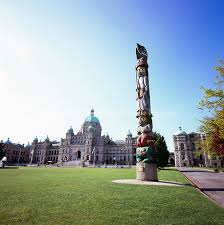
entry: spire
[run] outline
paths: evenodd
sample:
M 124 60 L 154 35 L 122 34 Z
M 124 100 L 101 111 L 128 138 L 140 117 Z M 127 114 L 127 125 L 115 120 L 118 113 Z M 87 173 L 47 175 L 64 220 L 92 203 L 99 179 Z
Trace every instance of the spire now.
M 38 143 L 38 140 L 37 135 L 33 141 L 34 143 Z
M 45 140 L 46 141 L 48 142 L 49 140 L 48 134 Z
M 91 114 L 89 115 L 94 116 L 94 109 L 92 108 L 91 110 Z

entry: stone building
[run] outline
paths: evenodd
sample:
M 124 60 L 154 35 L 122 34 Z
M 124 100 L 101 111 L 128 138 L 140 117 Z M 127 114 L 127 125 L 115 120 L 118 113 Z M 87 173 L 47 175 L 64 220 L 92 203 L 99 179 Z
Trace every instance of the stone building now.
M 39 142 L 37 138 L 33 141 L 31 149 L 32 157 L 32 163 L 44 164 L 49 161 L 58 162 L 62 162 L 68 165 L 76 165 L 82 162 L 90 163 L 95 164 L 123 164 L 130 165 L 135 164 L 136 160 L 136 138 L 133 138 L 131 132 L 129 131 L 125 139 L 121 141 L 114 141 L 107 135 L 101 135 L 102 129 L 99 119 L 94 115 L 94 111 L 92 108 L 90 115 L 86 118 L 79 131 L 75 134 L 71 126 L 66 133 L 65 138 L 62 138 L 60 143 L 58 142 L 51 142 L 48 137 L 44 142 Z
M 216 158 L 211 157 L 200 148 L 200 143 L 204 141 L 206 139 L 206 135 L 204 133 L 200 133 L 192 132 L 188 134 L 184 131 L 183 131 L 180 126 L 178 133 L 177 131 L 173 136 L 174 147 L 175 165 L 177 167 L 181 167 L 202 166 L 221 166 L 221 161 Z
M 8 140 L 4 142 L 3 149 L 4 152 L 6 157 L 7 157 L 7 163 L 8 165 L 13 164 L 25 164 L 30 162 L 30 151 L 31 145 L 27 144 L 25 147 L 24 144 L 15 143 L 11 142 L 9 138 L 8 139 Z
M 42 142 L 37 140 L 39 139 L 37 137 L 33 140 L 31 148 L 31 163 L 40 164 L 45 164 L 51 162 L 53 163 L 58 162 L 58 158 L 60 146 L 60 143 L 56 141 L 50 141 L 48 137 Z

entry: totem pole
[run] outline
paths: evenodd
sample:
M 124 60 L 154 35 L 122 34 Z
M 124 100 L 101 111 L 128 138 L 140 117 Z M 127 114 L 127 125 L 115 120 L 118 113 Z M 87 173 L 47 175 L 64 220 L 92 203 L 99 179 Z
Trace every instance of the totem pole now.
M 136 71 L 136 80 L 137 88 L 136 86 L 137 98 L 137 113 L 138 123 L 137 154 L 137 163 L 136 167 L 137 177 L 138 180 L 154 181 L 158 180 L 157 176 L 156 155 L 155 144 L 154 146 L 155 140 L 155 136 L 152 130 L 152 118 L 150 102 L 149 80 L 148 77 L 148 65 L 147 61 L 148 55 L 146 50 L 144 46 L 137 44 L 136 53 L 137 60 Z

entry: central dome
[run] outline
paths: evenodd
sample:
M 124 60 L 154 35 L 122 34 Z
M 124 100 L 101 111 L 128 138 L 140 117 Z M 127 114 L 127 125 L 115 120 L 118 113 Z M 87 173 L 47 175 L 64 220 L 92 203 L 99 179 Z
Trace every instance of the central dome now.
M 85 120 L 85 122 L 88 122 L 93 123 L 91 122 L 96 123 L 100 123 L 98 118 L 95 116 L 94 115 L 94 111 L 92 108 L 91 113 Z

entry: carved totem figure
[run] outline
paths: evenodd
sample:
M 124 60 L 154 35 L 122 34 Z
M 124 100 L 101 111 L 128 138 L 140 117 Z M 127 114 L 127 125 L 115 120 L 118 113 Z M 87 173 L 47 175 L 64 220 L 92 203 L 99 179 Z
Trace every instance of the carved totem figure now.
M 136 53 L 137 60 L 136 71 L 136 80 L 137 104 L 137 108 L 138 128 L 138 134 L 139 136 L 137 140 L 137 161 L 140 162 L 154 163 L 156 162 L 154 142 L 155 142 L 154 134 L 152 131 L 152 118 L 150 102 L 149 80 L 148 77 L 148 65 L 147 61 L 148 55 L 146 50 L 144 46 L 137 44 Z
M 137 108 L 138 106 L 137 113 L 137 117 L 139 121 L 139 134 L 141 134 L 144 129 L 149 129 L 147 130 L 152 131 L 152 121 L 151 117 L 152 117 L 151 113 L 150 100 L 149 83 L 148 76 L 148 70 L 147 57 L 148 57 L 146 49 L 142 46 L 138 44 L 137 43 L 136 54 L 137 58 L 136 73 L 136 83 L 137 85 L 136 89 L 137 95 Z

